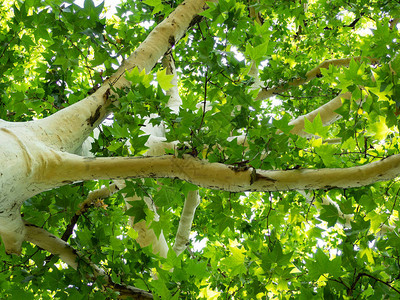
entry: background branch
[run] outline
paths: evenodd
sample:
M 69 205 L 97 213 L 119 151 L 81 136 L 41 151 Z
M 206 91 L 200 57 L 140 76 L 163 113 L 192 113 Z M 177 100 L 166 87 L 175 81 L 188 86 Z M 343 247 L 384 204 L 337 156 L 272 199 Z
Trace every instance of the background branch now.
M 272 88 L 268 89 L 264 88 L 260 91 L 255 100 L 262 100 L 267 99 L 273 96 L 273 95 L 281 93 L 286 91 L 293 87 L 296 87 L 304 84 L 317 77 L 321 75 L 321 69 L 328 69 L 332 65 L 338 67 L 347 67 L 352 59 L 358 62 L 364 59 L 368 59 L 371 64 L 375 64 L 378 63 L 378 59 L 362 57 L 358 57 L 353 57 L 349 58 L 337 59 L 326 60 L 322 63 L 316 67 L 306 73 L 305 78 L 300 78 L 294 79 L 286 84 Z
M 121 284 L 117 284 L 113 283 L 110 277 L 101 269 L 90 262 L 86 262 L 84 258 L 74 249 L 67 243 L 61 239 L 41 228 L 25 222 L 26 232 L 26 240 L 51 253 L 54 255 L 58 255 L 62 260 L 74 269 L 78 269 L 79 265 L 80 264 L 84 263 L 92 269 L 94 277 L 93 280 L 100 276 L 106 280 L 106 285 L 112 288 L 119 293 L 126 296 L 128 295 L 134 299 L 153 299 L 152 295 L 146 291 L 133 287 Z

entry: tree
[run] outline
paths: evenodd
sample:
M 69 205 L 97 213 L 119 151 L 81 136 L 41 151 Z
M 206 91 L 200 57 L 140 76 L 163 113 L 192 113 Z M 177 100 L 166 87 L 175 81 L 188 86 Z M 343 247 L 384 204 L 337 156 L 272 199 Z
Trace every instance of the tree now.
M 107 15 L 104 5 L 85 0 L 82 7 L 70 1 L 18 0 L 2 2 L 0 13 L 0 185 L 1 285 L 0 294 L 2 298 L 121 298 L 236 298 L 240 299 L 273 298 L 397 298 L 400 294 L 399 182 L 400 164 L 398 129 L 400 80 L 398 1 L 264 1 L 250 0 L 122 1 L 112 16 Z

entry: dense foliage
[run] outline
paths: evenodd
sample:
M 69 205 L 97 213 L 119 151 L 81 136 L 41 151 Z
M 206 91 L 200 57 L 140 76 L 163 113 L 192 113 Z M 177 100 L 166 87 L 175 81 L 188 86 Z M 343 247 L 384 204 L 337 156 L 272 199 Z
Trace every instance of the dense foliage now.
M 172 49 L 178 76 L 178 85 L 183 104 L 178 115 L 171 113 L 162 85 L 161 64 L 150 70 L 154 76 L 137 75 L 132 88 L 94 138 L 92 153 L 97 156 L 143 155 L 147 138 L 142 129 L 146 118 L 154 124 L 165 123 L 167 141 L 179 141 L 176 149 L 180 155 L 187 153 L 209 161 L 264 169 L 343 168 L 370 163 L 400 153 L 398 118 L 400 87 L 399 28 L 396 17 L 400 15 L 400 1 L 332 0 L 257 1 L 247 0 L 223 0 L 210 4 L 202 17 Z M 191 246 L 177 258 L 172 249 L 165 258 L 154 255 L 148 247 L 142 249 L 134 239 L 137 234 L 127 224 L 129 215 L 152 221 L 154 214 L 142 203 L 127 211 L 121 192 L 99 201 L 76 219 L 76 213 L 90 192 L 110 183 L 105 181 L 81 182 L 43 193 L 28 200 L 22 207 L 25 219 L 61 237 L 73 219 L 76 224 L 69 243 L 87 259 L 106 270 L 115 283 L 126 283 L 151 292 L 161 299 L 235 299 L 395 299 L 400 297 L 400 240 L 399 233 L 400 183 L 397 179 L 358 188 L 260 193 L 234 193 L 200 188 L 201 202 L 194 219 Z M 45 117 L 84 98 L 113 73 L 116 68 L 181 1 L 147 0 L 143 1 L 123 0 L 110 15 L 111 8 L 86 0 L 82 7 L 70 1 L 54 0 L 12 0 L 0 3 L 0 119 L 11 121 L 27 121 Z M 0 250 L 0 299 L 102 299 L 117 297 L 116 292 L 104 286 L 100 278 L 93 283 L 82 266 L 77 272 L 29 243 L 24 243 L 22 256 L 8 256 Z M 173 244 L 185 195 L 195 188 L 191 184 L 171 179 L 128 180 L 125 192 L 150 197 L 158 207 L 159 221 L 150 225 L 158 235 L 162 231 L 169 244 Z M 349 90 L 352 96 L 337 112 L 342 118 L 325 127 L 320 118 L 305 122 L 305 131 L 315 136 L 307 138 L 290 133 L 289 121 L 316 109 L 338 95 Z M 288 85 L 327 59 L 362 57 L 349 63 L 348 67 L 330 66 L 311 80 L 299 86 Z M 249 74 L 252 63 L 259 66 L 259 77 L 264 87 L 284 86 L 283 91 L 264 101 L 254 101 L 259 91 L 254 88 L 255 76 Z M 248 145 L 239 142 L 231 136 L 246 136 Z

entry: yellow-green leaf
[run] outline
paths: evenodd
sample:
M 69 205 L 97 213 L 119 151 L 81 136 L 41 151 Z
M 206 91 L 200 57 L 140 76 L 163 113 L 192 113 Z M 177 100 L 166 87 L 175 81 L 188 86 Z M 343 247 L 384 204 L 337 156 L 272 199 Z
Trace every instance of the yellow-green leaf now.
M 379 116 L 379 121 L 376 122 L 368 126 L 368 133 L 373 136 L 374 139 L 381 140 L 386 138 L 386 137 L 390 132 L 390 130 L 386 124 L 385 119 L 383 116 Z
M 168 90 L 174 86 L 172 83 L 172 78 L 173 80 L 174 75 L 170 75 L 166 74 L 166 69 L 165 69 L 158 71 L 156 74 L 157 80 L 160 86 L 163 90 Z

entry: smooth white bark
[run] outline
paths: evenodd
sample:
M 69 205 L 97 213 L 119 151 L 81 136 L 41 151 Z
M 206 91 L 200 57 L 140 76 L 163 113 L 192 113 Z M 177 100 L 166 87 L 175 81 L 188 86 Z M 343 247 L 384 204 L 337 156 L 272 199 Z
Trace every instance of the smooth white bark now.
M 61 260 L 62 260 L 74 269 L 78 269 L 78 262 L 79 256 L 75 250 L 66 242 L 45 230 L 44 229 L 28 223 L 26 223 L 26 240 L 36 245 L 41 248 L 46 250 L 55 255 L 59 256 Z
M 152 225 L 143 220 L 135 223 L 134 218 L 130 216 L 130 224 L 138 234 L 136 240 L 141 247 L 152 246 L 152 252 L 166 258 L 169 249 L 162 230 L 159 236 L 156 236 L 154 230 L 150 228 Z M 184 209 L 183 209 L 174 247 L 174 250 L 178 256 L 186 247 L 189 238 L 191 226 L 197 205 L 193 207 L 193 193 L 189 193 L 185 201 Z M 171 149 L 171 145 L 165 142 L 165 127 L 163 123 L 158 126 L 153 126 L 147 121 L 144 130 L 150 137 L 146 144 L 149 148 L 145 155 L 161 155 L 165 154 L 165 147 Z M 175 113 L 178 113 L 182 103 L 177 86 L 177 76 L 174 61 L 171 53 L 164 56 L 162 63 L 168 74 L 174 75 L 172 82 L 173 87 L 165 93 L 170 96 L 167 106 Z M 159 218 L 157 212 L 155 205 L 149 197 L 142 198 L 146 203 L 149 209 L 153 211 L 155 215 L 153 222 L 157 222 Z M 126 204 L 128 209 L 131 207 L 129 201 L 138 201 L 142 199 L 134 195 L 133 197 L 125 197 Z M 121 181 L 117 181 L 118 185 L 126 186 Z M 175 245 L 178 245 L 176 249 Z
M 289 125 L 294 126 L 290 132 L 297 135 L 305 137 L 310 136 L 310 134 L 304 131 L 304 120 L 306 119 L 311 122 L 313 122 L 316 116 L 319 114 L 321 118 L 322 124 L 325 126 L 331 124 L 342 117 L 334 111 L 338 109 L 342 106 L 345 99 L 351 99 L 351 94 L 352 93 L 348 92 L 343 94 L 339 94 L 338 96 L 311 112 L 305 115 L 299 117 L 289 122 Z
M 21 244 L 25 237 L 25 227 L 19 213 L 23 201 L 43 191 L 56 187 L 59 183 L 45 181 L 45 173 L 56 172 L 54 168 L 62 167 L 63 156 L 69 153 L 76 153 L 90 133 L 108 115 L 108 107 L 118 96 L 112 92 L 111 87 L 118 89 L 131 86 L 125 78 L 125 71 L 136 67 L 140 70 L 145 69 L 149 72 L 165 52 L 169 49 L 183 36 L 193 20 L 205 7 L 205 0 L 187 0 L 177 7 L 175 11 L 155 28 L 145 40 L 108 81 L 92 95 L 44 119 L 21 123 L 0 122 L 0 187 L 2 191 L 0 198 L 0 231 L 7 253 L 20 253 Z M 68 180 L 61 183 L 67 184 Z
M 187 196 L 185 200 L 184 206 L 182 210 L 181 217 L 178 228 L 173 249 L 178 257 L 184 251 L 189 243 L 189 238 L 196 209 L 200 202 L 199 191 L 195 190 L 196 191 L 189 191 Z
M 151 245 L 153 253 L 161 256 L 162 257 L 167 257 L 168 249 L 168 245 L 165 239 L 163 232 L 157 237 L 154 230 L 150 228 L 151 223 L 147 224 L 146 220 L 135 222 L 134 217 L 130 216 L 129 219 L 129 224 L 138 234 L 136 240 L 142 248 L 146 247 Z M 124 195 L 124 199 L 126 204 L 127 210 L 133 206 L 128 202 L 135 201 L 144 201 L 149 209 L 155 213 L 153 222 L 159 221 L 159 216 L 157 213 L 157 209 L 153 201 L 148 197 L 141 198 L 135 195 L 130 197 Z M 126 186 L 124 181 L 120 180 L 115 180 L 116 183 L 120 189 L 124 188 Z
M 178 114 L 180 108 L 182 104 L 182 100 L 179 94 L 178 85 L 178 77 L 176 71 L 175 63 L 171 52 L 169 54 L 164 56 L 162 60 L 163 67 L 166 69 L 166 74 L 170 75 L 174 75 L 173 76 L 171 83 L 173 85 L 167 92 L 166 90 L 166 94 L 170 96 L 170 98 L 167 104 L 167 108 L 168 107 L 171 109 L 173 113 Z
M 171 155 L 156 157 L 93 158 L 89 159 L 69 154 L 61 156 L 55 161 L 48 161 L 44 172 L 35 176 L 35 185 L 51 185 L 56 186 L 77 181 L 99 179 L 142 178 L 178 178 L 192 183 L 201 187 L 237 192 L 248 191 L 258 191 L 262 192 L 282 190 L 347 188 L 363 186 L 379 181 L 390 180 L 400 175 L 400 155 L 394 155 L 382 160 L 359 166 L 347 168 L 339 168 L 283 170 L 262 170 L 250 168 L 240 168 L 219 163 L 210 163 L 195 158 L 189 155 L 184 155 L 182 159 Z

